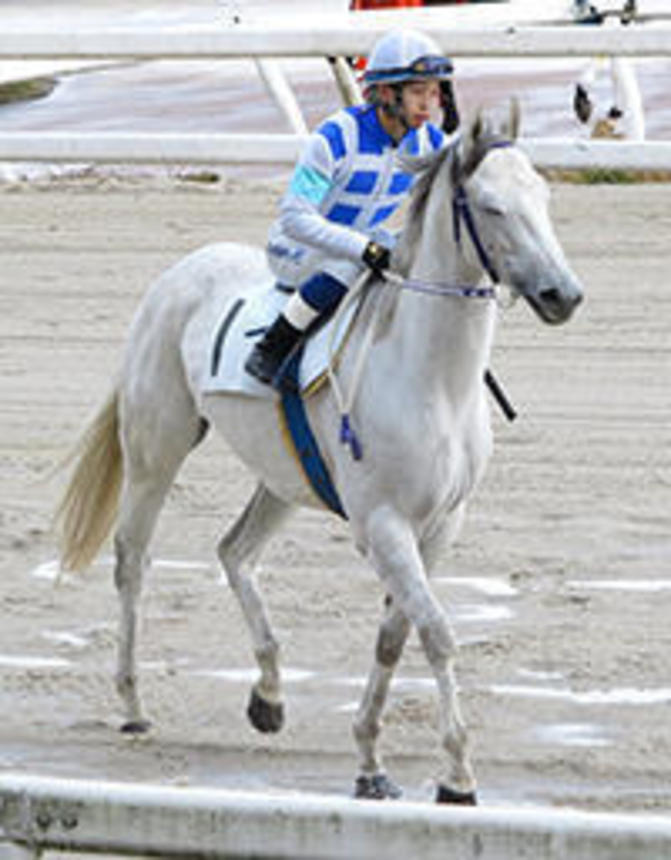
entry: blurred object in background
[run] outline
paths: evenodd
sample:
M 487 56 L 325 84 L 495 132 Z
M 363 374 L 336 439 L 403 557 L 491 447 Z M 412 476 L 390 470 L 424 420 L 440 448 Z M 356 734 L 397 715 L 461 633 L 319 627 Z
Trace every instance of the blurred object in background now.
M 351 0 L 351 11 L 374 10 L 396 8 L 406 8 L 427 6 L 454 5 L 483 2 L 507 2 L 507 0 Z
M 574 87 L 573 110 L 579 121 L 588 128 L 591 137 L 611 137 L 632 140 L 644 140 L 646 136 L 644 108 L 634 61 L 630 57 L 612 56 L 592 58 L 583 70 Z M 573 9 L 575 20 L 580 24 L 590 24 L 622 28 L 623 35 L 628 31 L 637 12 L 636 0 L 626 0 L 618 15 L 613 15 L 584 0 L 574 0 Z M 599 90 L 601 90 L 602 108 L 598 106 Z M 608 91 L 604 94 L 604 85 L 610 84 Z

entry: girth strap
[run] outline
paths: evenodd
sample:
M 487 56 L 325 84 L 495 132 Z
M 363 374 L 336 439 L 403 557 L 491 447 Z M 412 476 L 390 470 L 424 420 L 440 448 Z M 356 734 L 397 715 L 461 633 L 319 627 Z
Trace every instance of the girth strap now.
M 298 380 L 299 368 L 303 350 L 302 345 L 288 360 L 282 370 L 282 383 L 280 387 L 280 410 L 287 436 L 308 482 L 321 500 L 328 508 L 343 518 L 348 519 L 319 449 L 318 445 L 310 426 Z

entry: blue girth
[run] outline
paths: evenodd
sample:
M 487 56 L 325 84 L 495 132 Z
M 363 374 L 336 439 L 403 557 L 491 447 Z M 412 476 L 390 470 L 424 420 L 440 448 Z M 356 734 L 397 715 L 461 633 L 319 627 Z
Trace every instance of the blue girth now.
M 310 427 L 298 380 L 298 374 L 303 346 L 291 356 L 281 371 L 282 378 L 279 385 L 281 410 L 298 459 L 307 479 L 318 496 L 327 507 L 345 519 L 347 517 L 320 452 L 315 438 Z

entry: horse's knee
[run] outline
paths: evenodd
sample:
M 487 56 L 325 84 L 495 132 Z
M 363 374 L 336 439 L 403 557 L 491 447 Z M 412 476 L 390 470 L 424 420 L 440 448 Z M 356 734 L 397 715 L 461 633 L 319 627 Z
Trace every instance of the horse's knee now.
M 442 613 L 433 615 L 430 619 L 417 625 L 418 634 L 428 661 L 433 666 L 444 665 L 455 656 L 457 648 L 456 643 L 446 618 Z
M 399 660 L 410 629 L 409 623 L 405 617 L 395 617 L 381 625 L 376 644 L 376 661 L 385 668 L 393 668 Z

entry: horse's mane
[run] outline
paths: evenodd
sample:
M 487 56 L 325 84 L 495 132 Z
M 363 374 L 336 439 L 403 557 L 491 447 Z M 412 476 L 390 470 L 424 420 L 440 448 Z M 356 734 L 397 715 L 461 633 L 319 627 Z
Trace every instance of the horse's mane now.
M 448 158 L 454 158 L 455 147 L 451 146 L 423 157 L 400 157 L 399 161 L 403 169 L 410 173 L 417 174 L 418 178 L 412 191 L 403 229 L 394 256 L 394 265 L 401 273 L 406 274 L 413 256 L 421 231 L 427 206 L 434 180 Z

